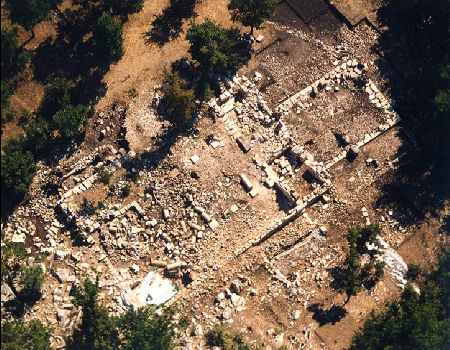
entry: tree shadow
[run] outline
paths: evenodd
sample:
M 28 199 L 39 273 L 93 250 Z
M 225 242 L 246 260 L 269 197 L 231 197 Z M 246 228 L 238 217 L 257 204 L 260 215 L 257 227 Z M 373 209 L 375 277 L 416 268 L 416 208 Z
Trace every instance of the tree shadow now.
M 177 38 L 180 34 L 182 30 L 182 25 L 184 20 L 191 17 L 196 16 L 194 9 L 197 0 L 170 0 L 169 6 L 165 8 L 161 14 L 155 17 L 152 23 L 152 27 L 145 35 L 147 44 L 154 43 L 160 46 L 162 46 L 169 41 Z
M 327 271 L 331 278 L 331 281 L 330 286 L 332 289 L 341 293 L 344 292 L 343 278 L 344 270 L 343 268 L 339 267 L 331 267 L 333 268 L 328 268 Z
M 313 313 L 313 319 L 318 322 L 321 327 L 327 324 L 334 324 L 338 322 L 346 316 L 348 312 L 344 308 L 340 306 L 334 305 L 327 309 L 321 305 L 316 303 L 308 306 L 307 310 Z
M 434 100 L 438 91 L 448 87 L 448 78 L 442 78 L 440 68 L 448 63 L 450 40 L 448 36 L 448 22 L 450 10 L 450 3 L 443 1 L 418 1 L 411 3 L 395 0 L 385 0 L 383 5 L 377 12 L 378 20 L 385 29 L 381 34 L 377 45 L 372 49 L 381 56 L 376 63 L 381 74 L 387 83 L 384 87 L 391 95 L 394 109 L 402 119 L 401 125 L 404 131 L 399 134 L 404 146 L 399 149 L 398 156 L 402 156 L 406 153 L 406 161 L 399 165 L 388 184 L 381 189 L 387 194 L 378 204 L 388 201 L 407 207 L 410 213 L 402 218 L 405 224 L 414 224 L 422 221 L 426 214 L 438 215 L 445 203 L 450 197 L 450 129 L 449 118 L 436 110 Z

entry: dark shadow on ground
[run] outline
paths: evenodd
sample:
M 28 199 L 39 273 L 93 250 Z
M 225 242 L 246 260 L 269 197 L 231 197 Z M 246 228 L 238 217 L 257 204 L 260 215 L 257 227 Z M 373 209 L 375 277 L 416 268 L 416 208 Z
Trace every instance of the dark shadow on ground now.
M 170 0 L 169 6 L 165 8 L 161 14 L 155 17 L 152 23 L 152 27 L 145 35 L 147 44 L 154 43 L 160 46 L 162 46 L 169 41 L 177 38 L 182 31 L 183 20 L 196 16 L 194 9 L 196 0 Z
M 397 204 L 409 212 L 401 218 L 401 224 L 416 224 L 423 220 L 424 216 L 439 214 L 450 195 L 450 119 L 437 110 L 434 99 L 438 91 L 449 87 L 449 78 L 442 78 L 440 68 L 449 67 L 450 47 L 449 31 L 450 4 L 447 0 L 406 2 L 401 0 L 385 0 L 377 15 L 380 23 L 388 29 L 380 34 L 380 39 L 374 50 L 380 53 L 380 57 L 376 64 L 387 84 L 386 88 L 391 94 L 395 111 L 400 115 L 405 133 L 400 134 L 406 147 L 399 149 L 399 156 L 408 151 L 407 156 L 394 173 L 388 184 L 382 188 L 386 196 L 380 199 L 378 205 Z M 411 138 L 414 142 L 414 151 L 406 149 L 411 146 Z
M 342 319 L 347 315 L 347 311 L 343 307 L 334 305 L 327 309 L 321 305 L 316 303 L 308 306 L 307 310 L 313 313 L 313 319 L 318 322 L 321 327 L 327 324 L 334 324 L 338 322 Z
M 334 290 L 339 292 L 343 292 L 344 290 L 344 286 L 342 282 L 343 280 L 343 276 L 344 270 L 340 267 L 335 267 L 331 268 L 328 268 L 327 271 L 331 278 L 331 280 L 330 287 Z

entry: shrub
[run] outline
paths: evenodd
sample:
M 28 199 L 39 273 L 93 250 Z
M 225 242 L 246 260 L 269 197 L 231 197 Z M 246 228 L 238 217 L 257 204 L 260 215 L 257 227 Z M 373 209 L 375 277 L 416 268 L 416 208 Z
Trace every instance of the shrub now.
M 233 21 L 239 21 L 245 26 L 250 26 L 251 30 L 250 34 L 254 34 L 253 33 L 254 28 L 260 28 L 263 22 L 267 19 L 271 17 L 278 3 L 278 0 L 231 0 L 229 3 L 228 8 L 231 12 Z
M 86 124 L 88 120 L 89 116 L 89 112 L 88 108 L 82 105 L 72 106 L 74 105 L 68 105 L 55 113 L 53 120 L 56 129 L 59 133 L 61 137 L 66 138 L 72 138 L 77 136 L 84 132 Z
M 194 24 L 189 27 L 186 37 L 190 44 L 189 52 L 194 60 L 198 62 L 204 72 L 208 73 L 228 69 L 235 68 L 240 64 L 246 61 L 249 57 L 249 53 L 242 36 L 237 29 L 226 29 L 221 27 L 209 20 L 201 24 Z
M 126 17 L 128 14 L 141 12 L 140 11 L 142 10 L 144 4 L 144 0 L 106 0 L 105 2 L 107 7 L 111 9 L 113 13 L 118 15 L 122 17 Z
M 24 321 L 3 322 L 1 326 L 1 349 L 6 350 L 32 349 L 35 350 L 50 350 L 52 349 L 50 341 L 50 337 L 51 329 L 45 326 L 38 320 L 32 320 L 27 323 L 23 322 Z
M 12 139 L 4 147 L 4 153 L 1 159 L 1 180 L 2 190 L 5 190 L 17 196 L 22 195 L 27 191 L 31 183 L 37 168 L 32 154 L 24 149 L 22 139 Z
M 103 59 L 105 57 L 114 62 L 118 60 L 122 57 L 124 52 L 122 36 L 122 29 L 121 24 L 116 21 L 111 15 L 107 13 L 103 13 L 101 17 L 99 18 L 96 26 L 93 32 L 93 38 L 98 57 Z
M 20 281 L 22 286 L 21 294 L 23 299 L 32 301 L 37 300 L 41 297 L 41 292 L 44 280 L 44 273 L 41 266 L 36 266 L 25 269 L 22 273 L 22 276 Z
M 110 172 L 106 171 L 106 169 L 102 166 L 97 169 L 97 173 L 99 177 L 100 182 L 104 184 L 104 185 L 108 185 L 110 181 L 110 179 L 112 175 Z
M 195 96 L 193 91 L 187 87 L 187 83 L 176 72 L 168 73 L 166 71 L 162 86 L 163 99 L 160 106 L 161 112 L 166 118 L 174 124 L 181 124 L 189 120 L 194 110 L 195 106 L 194 100 Z
M 51 0 L 7 0 L 10 10 L 10 16 L 13 21 L 20 24 L 27 30 L 31 29 L 39 22 L 43 20 L 47 19 L 51 9 Z
M 28 59 L 28 55 L 21 49 L 19 48 L 17 38 L 17 34 L 15 30 L 9 31 L 3 28 L 1 30 L 1 74 L 3 79 L 8 78 L 16 74 L 21 72 L 23 70 Z
M 51 119 L 57 111 L 65 107 L 70 104 L 70 92 L 71 84 L 67 79 L 63 78 L 54 78 L 45 88 L 44 95 L 42 103 L 40 109 L 39 114 L 46 118 Z
M 47 121 L 37 117 L 29 123 L 25 129 L 26 136 L 25 141 L 24 140 L 26 149 L 31 151 L 35 155 L 41 152 L 45 151 L 48 144 L 51 131 L 49 125 Z

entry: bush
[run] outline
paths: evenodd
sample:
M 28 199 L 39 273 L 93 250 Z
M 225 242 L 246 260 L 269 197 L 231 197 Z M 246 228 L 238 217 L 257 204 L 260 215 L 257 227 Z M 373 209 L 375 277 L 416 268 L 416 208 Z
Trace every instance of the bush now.
M 50 341 L 50 337 L 51 329 L 45 326 L 38 320 L 32 320 L 27 323 L 22 322 L 24 321 L 3 322 L 1 326 L 1 346 L 2 350 L 17 350 L 22 349 L 45 350 L 50 350 L 52 349 Z
M 40 109 L 39 114 L 50 120 L 54 115 L 57 111 L 65 107 L 70 104 L 70 92 L 71 84 L 67 79 L 63 78 L 54 78 L 45 88 L 44 95 Z
M 99 177 L 100 182 L 104 184 L 104 185 L 108 185 L 110 181 L 110 179 L 112 175 L 110 172 L 106 171 L 106 169 L 102 166 L 97 169 L 97 173 Z
M 24 140 L 26 149 L 31 151 L 35 155 L 41 152 L 45 151 L 49 141 L 50 133 L 50 129 L 49 125 L 47 121 L 37 117 L 29 123 L 25 129 L 26 136 L 25 141 Z
M 163 99 L 160 106 L 161 112 L 166 118 L 174 124 L 181 124 L 189 120 L 194 110 L 195 106 L 194 99 L 195 99 L 194 92 L 187 87 L 187 83 L 176 72 L 168 73 L 166 71 L 162 86 Z
M 24 194 L 28 189 L 31 183 L 37 168 L 32 154 L 24 149 L 22 139 L 12 139 L 4 147 L 4 153 L 1 159 L 1 180 L 2 190 L 5 190 L 14 195 L 19 196 Z
M 123 56 L 124 50 L 122 36 L 122 29 L 121 24 L 116 21 L 109 13 L 103 13 L 101 17 L 99 18 L 96 26 L 93 31 L 93 38 L 98 58 L 107 58 L 114 62 L 118 60 Z
M 51 4 L 52 0 L 7 0 L 10 10 L 10 14 L 11 20 L 23 26 L 27 31 L 31 29 L 39 22 L 43 20 L 47 19 L 51 9 Z
M 36 266 L 25 269 L 22 273 L 22 276 L 20 281 L 23 288 L 20 293 L 24 300 L 29 300 L 33 301 L 38 300 L 41 296 L 41 291 L 43 286 L 44 278 L 44 273 L 41 266 Z
M 407 280 L 414 281 L 417 279 L 422 272 L 422 271 L 419 265 L 413 264 L 408 264 L 408 269 L 405 277 L 406 277 Z
M 21 72 L 25 67 L 25 65 L 28 59 L 28 55 L 24 51 L 19 48 L 17 38 L 17 34 L 15 30 L 9 31 L 3 28 L 1 30 L 1 74 L 3 79 L 8 78 L 16 74 Z
M 89 116 L 89 112 L 88 108 L 82 105 L 72 106 L 74 105 L 68 105 L 55 113 L 53 120 L 56 129 L 59 133 L 61 137 L 66 138 L 72 138 L 80 135 L 85 129 Z
M 380 314 L 373 313 L 365 323 L 362 331 L 355 335 L 351 349 L 357 350 L 396 349 L 442 349 L 447 348 L 450 340 L 450 302 L 449 298 L 450 286 L 450 250 L 446 250 L 441 258 L 439 269 L 427 275 L 427 279 L 421 287 L 419 295 L 409 286 L 403 291 L 400 300 L 390 303 L 386 311 Z
M 239 21 L 245 26 L 251 26 L 251 34 L 253 34 L 254 28 L 260 28 L 263 22 L 267 19 L 271 17 L 278 3 L 278 0 L 231 0 L 228 7 L 232 14 L 232 21 Z
M 133 13 L 137 13 L 141 11 L 143 7 L 144 3 L 144 0 L 106 0 L 105 2 L 107 7 L 111 9 L 113 13 L 120 16 L 125 17 L 129 14 Z
M 131 188 L 130 184 L 127 183 L 122 189 L 121 192 L 121 196 L 124 198 L 129 196 L 131 192 Z
M 203 72 L 208 73 L 228 69 L 234 69 L 240 64 L 246 61 L 249 57 L 249 51 L 245 44 L 243 37 L 237 29 L 226 29 L 221 27 L 209 20 L 201 24 L 194 24 L 189 27 L 186 37 L 190 44 L 189 52 L 194 60 L 200 64 Z
M 219 327 L 215 327 L 209 331 L 206 335 L 206 342 L 208 346 L 216 346 L 224 350 L 250 350 L 251 348 L 243 341 L 242 337 L 238 334 L 234 334 L 230 333 Z

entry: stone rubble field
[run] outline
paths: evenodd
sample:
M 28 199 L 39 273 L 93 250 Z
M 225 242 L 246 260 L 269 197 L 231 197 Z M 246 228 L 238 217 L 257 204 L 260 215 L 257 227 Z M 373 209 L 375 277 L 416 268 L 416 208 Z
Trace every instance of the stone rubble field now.
M 247 338 L 274 348 L 284 344 L 296 349 L 333 348 L 317 331 L 318 325 L 311 317 L 307 307 L 324 299 L 338 303 L 344 298 L 330 292 L 329 269 L 342 263 L 345 255 L 345 232 L 349 226 L 379 223 L 382 228 L 383 253 L 379 258 L 387 262 L 387 272 L 380 287 L 367 294 L 375 305 L 382 305 L 388 294 L 405 286 L 406 263 L 395 250 L 411 231 L 400 223 L 401 210 L 375 205 L 386 176 L 395 170 L 402 158 L 398 151 L 402 143 L 398 136 L 400 120 L 374 64 L 377 55 L 369 49 L 377 41 L 377 33 L 364 23 L 351 30 L 343 26 L 332 39 L 273 23 L 268 23 L 282 40 L 272 45 L 259 38 L 268 47 L 255 56 L 256 69 L 243 69 L 235 75 L 221 78 L 221 95 L 211 100 L 189 134 L 175 136 L 169 147 L 153 147 L 137 152 L 127 146 L 127 106 L 116 105 L 97 114 L 84 145 L 52 166 L 41 164 L 27 199 L 2 227 L 13 242 L 25 242 L 30 252 L 43 255 L 46 277 L 43 298 L 31 308 L 24 318 L 39 318 L 54 327 L 55 347 L 63 345 L 62 337 L 80 319 L 80 312 L 72 303 L 69 294 L 72 284 L 99 275 L 102 291 L 100 298 L 114 315 L 123 312 L 133 299 L 124 297 L 140 286 L 150 271 L 157 272 L 175 286 L 177 293 L 167 303 L 192 319 L 192 326 L 182 340 L 184 349 L 200 348 L 204 333 L 216 324 L 222 323 L 243 332 Z M 101 182 L 101 170 L 111 173 L 109 186 Z M 2 285 L 2 306 L 12 295 Z M 157 115 L 155 107 L 141 114 Z M 158 104 L 158 92 L 155 88 L 153 105 Z M 161 134 L 171 127 L 161 123 Z M 122 194 L 129 185 L 129 195 Z

